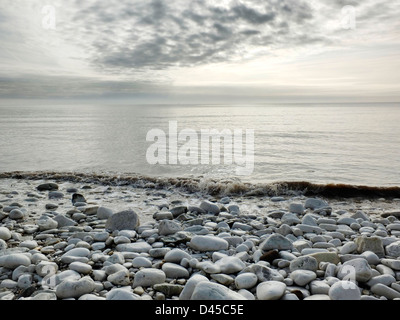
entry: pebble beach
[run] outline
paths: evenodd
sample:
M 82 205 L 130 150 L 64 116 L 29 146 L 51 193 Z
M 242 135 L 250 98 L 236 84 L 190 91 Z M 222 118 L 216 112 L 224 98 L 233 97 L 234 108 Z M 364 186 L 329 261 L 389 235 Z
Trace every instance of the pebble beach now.
M 269 196 L 214 196 L 184 191 L 177 188 L 163 189 L 51 180 L 0 179 L 0 300 L 333 300 L 400 300 L 400 198 L 385 199 L 307 197 L 300 193 Z

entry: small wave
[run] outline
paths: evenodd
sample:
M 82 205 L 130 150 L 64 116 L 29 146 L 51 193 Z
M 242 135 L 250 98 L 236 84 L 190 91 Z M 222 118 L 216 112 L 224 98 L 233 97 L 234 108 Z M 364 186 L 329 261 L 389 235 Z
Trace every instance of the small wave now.
M 239 179 L 216 179 L 201 177 L 182 177 L 178 178 L 164 177 L 153 177 L 140 175 L 122 174 L 115 175 L 111 174 L 82 173 L 72 172 L 6 172 L 0 174 L 0 179 L 48 180 L 63 182 L 94 184 L 117 186 L 130 186 L 140 188 L 171 190 L 179 190 L 191 193 L 199 193 L 204 195 L 219 196 L 237 196 L 252 197 L 293 195 L 320 196 L 328 198 L 400 198 L 400 187 L 385 187 L 363 186 L 340 184 L 317 184 L 305 181 L 285 182 L 275 182 L 254 184 L 240 181 Z

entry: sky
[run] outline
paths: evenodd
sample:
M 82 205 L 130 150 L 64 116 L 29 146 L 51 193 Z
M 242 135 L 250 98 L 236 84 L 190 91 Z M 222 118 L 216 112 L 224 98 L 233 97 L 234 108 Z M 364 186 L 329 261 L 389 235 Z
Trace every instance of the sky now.
M 269 102 L 400 102 L 400 1 L 393 0 L 160 0 L 0 0 L 0 99 L 103 99 L 161 103 L 236 102 L 262 103 Z

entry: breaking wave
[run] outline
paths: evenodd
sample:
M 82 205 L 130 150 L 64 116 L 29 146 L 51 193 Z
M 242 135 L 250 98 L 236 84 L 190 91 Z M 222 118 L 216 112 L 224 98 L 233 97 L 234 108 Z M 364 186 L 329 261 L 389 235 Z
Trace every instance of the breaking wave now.
M 367 198 L 400 198 L 400 187 L 385 187 L 363 186 L 340 184 L 316 184 L 311 182 L 303 181 L 276 182 L 252 184 L 233 178 L 221 179 L 217 179 L 202 177 L 183 177 L 179 178 L 163 177 L 154 177 L 131 174 L 104 174 L 88 173 L 66 172 L 6 172 L 0 174 L 0 179 L 48 180 L 59 182 L 88 183 L 113 186 L 130 186 L 140 188 L 171 190 L 180 189 L 180 191 L 203 194 L 222 197 L 223 196 L 237 196 L 252 197 L 293 195 L 320 196 L 328 198 L 352 198 L 356 197 Z

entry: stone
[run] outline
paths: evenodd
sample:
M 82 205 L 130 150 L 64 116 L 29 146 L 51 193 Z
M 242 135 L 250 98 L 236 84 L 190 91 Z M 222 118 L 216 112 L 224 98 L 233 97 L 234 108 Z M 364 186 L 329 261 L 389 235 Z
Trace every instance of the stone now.
M 180 264 L 182 260 L 182 259 L 186 258 L 190 260 L 192 258 L 191 255 L 181 249 L 175 248 L 165 253 L 164 260 L 167 262 L 177 263 Z
M 57 227 L 60 228 L 71 226 L 75 226 L 78 224 L 73 220 L 68 218 L 63 215 L 59 214 L 52 219 L 58 223 Z
M 258 278 L 259 282 L 272 281 L 283 281 L 284 277 L 280 274 L 278 270 L 270 268 L 264 265 L 258 264 L 253 264 L 243 269 L 242 273 L 249 272 L 255 273 Z
M 134 275 L 134 279 L 133 286 L 134 288 L 139 286 L 144 287 L 150 287 L 156 284 L 163 283 L 165 282 L 166 278 L 166 274 L 162 270 L 150 268 L 145 268 L 147 269 L 142 269 L 139 271 Z
M 362 237 L 358 237 L 354 240 L 357 245 L 357 251 L 358 253 L 362 253 L 368 251 L 374 252 L 378 257 L 382 257 L 385 255 L 385 251 L 383 245 L 382 239 L 379 237 L 372 237 L 360 236 Z
M 367 283 L 367 284 L 369 287 L 373 287 L 374 285 L 379 283 L 385 285 L 385 286 L 389 286 L 393 283 L 396 282 L 396 278 L 391 275 L 387 274 L 383 274 L 383 275 L 376 276 L 370 279 Z
M 210 277 L 215 280 L 219 283 L 226 286 L 230 286 L 234 281 L 233 277 L 230 276 L 226 274 L 220 273 L 216 274 L 211 274 Z
M 179 231 L 183 230 L 180 224 L 174 221 L 168 220 L 163 220 L 159 223 L 158 230 L 160 235 L 167 235 L 174 234 Z
M 340 254 L 343 254 L 341 255 L 352 253 L 357 250 L 358 246 L 355 242 L 351 241 L 347 242 L 340 248 Z
M 188 211 L 186 206 L 177 206 L 179 207 L 175 207 L 171 209 L 170 210 L 171 215 L 172 213 L 173 218 L 177 218 L 178 216 L 187 212 Z
M 75 205 L 77 203 L 85 203 L 87 202 L 85 198 L 82 194 L 74 193 L 71 200 L 73 205 Z
M 0 256 L 0 267 L 4 267 L 8 269 L 14 269 L 22 265 L 23 266 L 28 266 L 31 264 L 31 260 L 27 255 L 20 253 L 12 253 L 6 255 Z
M 184 278 L 189 278 L 189 273 L 187 269 L 179 265 L 172 263 L 167 262 L 162 265 L 162 272 L 163 270 L 167 278 L 177 279 Z
M 375 294 L 379 296 L 383 296 L 390 300 L 396 299 L 400 299 L 400 292 L 397 291 L 383 284 L 379 283 L 372 286 L 371 291 Z
M 83 295 L 93 292 L 95 290 L 96 286 L 95 282 L 89 277 L 85 277 L 78 280 L 73 280 L 69 279 L 65 280 L 59 284 L 56 288 L 56 294 L 59 299 L 78 298 Z
M 123 301 L 134 300 L 140 300 L 140 296 L 137 295 L 132 292 L 122 288 L 115 288 L 117 289 L 113 289 L 106 294 L 106 300 L 119 300 Z
M 364 257 L 368 262 L 371 265 L 375 265 L 379 264 L 381 259 L 375 253 L 371 251 L 364 251 L 360 256 L 360 257 Z
M 64 196 L 65 195 L 61 192 L 57 191 L 50 191 L 48 195 L 48 198 L 51 199 L 62 199 Z
M 292 249 L 293 245 L 291 241 L 285 237 L 279 234 L 272 234 L 260 245 L 260 249 L 265 252 L 265 251 L 269 251 L 274 249 L 279 250 L 288 250 Z
M 39 227 L 39 230 L 42 231 L 48 230 L 55 229 L 58 227 L 58 222 L 53 219 L 47 216 L 42 216 L 36 222 L 36 223 Z
M 301 269 L 291 272 L 290 277 L 294 282 L 296 285 L 303 286 L 307 285 L 307 284 L 316 279 L 317 276 L 315 272 L 314 271 L 306 270 L 299 270 Z
M 338 281 L 334 283 L 331 287 L 329 291 L 329 297 L 333 300 L 359 300 L 361 299 L 361 295 L 360 290 L 354 282 L 349 281 L 345 281 L 341 280 L 343 281 Z
M 266 282 L 263 282 L 258 285 L 256 289 L 256 295 L 258 300 L 278 300 L 285 294 L 286 288 L 286 284 L 282 282 L 274 281 L 270 281 Z
M 149 243 L 145 242 L 136 242 L 132 243 L 125 243 L 119 244 L 116 246 L 116 250 L 120 252 L 124 252 L 124 251 L 128 252 L 147 253 L 152 249 L 152 247 Z
M 305 209 L 303 205 L 300 203 L 291 203 L 289 207 L 289 211 L 293 213 L 299 214 L 303 214 Z
M 396 257 L 400 257 L 400 241 L 397 241 L 390 244 L 385 247 L 386 254 L 391 257 L 398 258 Z
M 326 262 L 331 263 L 337 265 L 340 261 L 340 259 L 337 253 L 335 252 L 315 252 L 317 253 L 313 253 L 309 254 L 309 256 L 315 258 L 317 261 L 318 265 L 322 262 Z
M 229 246 L 228 242 L 222 238 L 217 237 L 213 236 L 209 236 L 195 235 L 191 240 L 189 244 L 190 247 L 195 250 L 204 252 L 209 251 L 213 251 L 226 250 L 230 247 Z
M 30 287 L 31 287 L 32 283 L 32 275 L 30 274 L 23 274 L 18 278 L 17 285 L 18 287 L 22 289 L 26 289 Z
M 97 210 L 97 212 L 96 214 L 98 219 L 102 220 L 106 220 L 107 219 L 111 216 L 112 216 L 114 212 L 110 209 L 105 207 L 100 206 Z
M 57 300 L 57 297 L 55 293 L 51 292 L 40 292 L 40 291 L 28 298 L 30 300 L 34 300 L 43 301 L 50 300 L 54 301 Z
M 310 291 L 312 295 L 322 294 L 325 295 L 329 295 L 329 293 L 330 285 L 325 281 L 317 280 L 315 280 L 310 283 Z
M 380 263 L 381 262 L 384 265 L 394 270 L 399 271 L 400 271 L 400 260 L 396 259 L 381 259 Z
M 207 281 L 200 281 L 195 287 L 192 295 L 191 296 L 191 300 L 223 300 L 221 301 L 230 300 L 246 300 L 243 296 L 236 292 L 220 284 L 215 283 Z
M 227 256 L 229 257 L 224 257 L 216 262 L 215 264 L 219 267 L 220 267 L 221 272 L 225 274 L 229 274 L 236 273 L 242 270 L 246 267 L 245 263 L 240 259 L 237 257 Z
M 258 278 L 255 274 L 251 273 L 242 273 L 235 278 L 235 285 L 237 289 L 250 289 L 254 287 L 257 283 L 258 282 Z
M 344 279 L 345 278 L 350 279 L 355 276 L 355 280 L 356 280 L 360 282 L 366 282 L 371 279 L 372 275 L 372 270 L 368 263 L 366 259 L 361 258 L 357 258 L 345 262 L 343 265 L 341 265 L 338 271 L 337 277 L 340 279 Z
M 309 198 L 305 200 L 305 208 L 309 208 L 313 210 L 315 209 L 319 209 L 320 208 L 329 206 L 328 203 L 321 199 Z
M 73 248 L 62 255 L 60 261 L 63 263 L 68 264 L 77 261 L 83 262 L 87 262 L 88 260 L 87 256 L 88 257 L 90 253 L 90 251 L 86 248 Z
M 176 284 L 164 283 L 160 284 L 155 284 L 153 287 L 154 290 L 161 292 L 167 296 L 170 297 L 175 296 L 179 296 L 183 290 L 184 286 Z
M 40 191 L 54 191 L 59 189 L 59 186 L 57 184 L 53 183 L 45 183 L 43 184 L 39 184 L 41 185 L 37 186 L 37 190 Z
M 132 260 L 132 267 L 137 268 L 151 268 L 152 266 L 152 262 L 148 259 L 144 257 L 137 257 Z
M 221 272 L 221 270 L 219 266 L 210 261 L 203 261 L 196 264 L 196 268 L 201 270 L 209 274 L 216 274 Z
M 23 212 L 21 210 L 17 209 L 13 209 L 9 214 L 9 218 L 14 220 L 23 219 L 25 216 Z
M 204 276 L 199 274 L 195 274 L 190 277 L 190 278 L 186 283 L 180 295 L 179 296 L 179 300 L 190 300 L 194 290 L 198 283 L 199 283 L 203 281 L 207 282 L 210 280 Z
M 200 208 L 206 212 L 207 213 L 208 213 L 216 215 L 220 213 L 220 208 L 215 204 L 209 201 L 204 201 L 200 204 Z
M 7 241 L 8 240 L 12 237 L 10 230 L 6 227 L 0 227 L 0 239 L 3 240 Z
M 299 269 L 304 270 L 317 271 L 318 267 L 318 263 L 317 259 L 311 256 L 300 256 L 291 261 L 290 264 L 289 268 L 291 272 L 292 272 Z
M 137 213 L 136 213 L 132 210 L 126 210 L 114 214 L 110 216 L 107 220 L 105 228 L 111 231 L 120 230 L 135 230 L 140 224 L 139 218 Z
M 8 247 L 6 242 L 2 239 L 0 239 L 0 251 L 8 249 L 6 248 Z
M 69 266 L 69 269 L 73 270 L 79 273 L 87 275 L 91 273 L 92 271 L 92 267 L 89 265 L 88 264 L 77 261 L 76 262 L 72 262 Z
M 35 266 L 35 270 L 38 275 L 42 277 L 44 277 L 48 275 L 52 275 L 57 273 L 58 269 L 58 267 L 57 263 L 48 261 L 41 261 Z
M 120 286 L 126 286 L 130 284 L 130 276 L 129 271 L 125 268 L 116 272 L 109 275 L 108 274 L 107 281 L 108 281 L 115 285 Z

